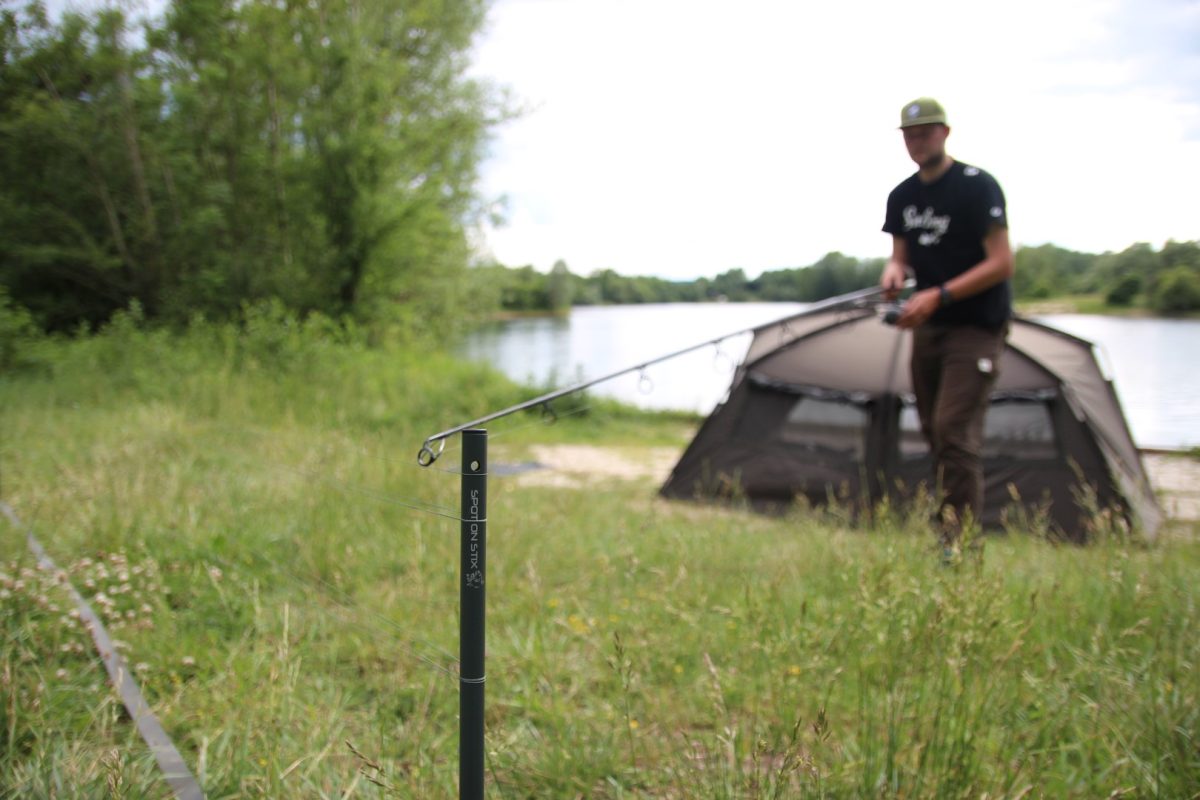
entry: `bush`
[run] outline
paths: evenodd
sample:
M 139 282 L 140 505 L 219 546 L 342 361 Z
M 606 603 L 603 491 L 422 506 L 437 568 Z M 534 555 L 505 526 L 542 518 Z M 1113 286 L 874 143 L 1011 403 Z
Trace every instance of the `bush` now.
M 1105 297 L 1106 302 L 1110 305 L 1124 307 L 1130 306 L 1142 288 L 1140 276 L 1129 274 L 1118 279 L 1109 289 Z
M 1166 271 L 1160 276 L 1153 297 L 1153 310 L 1164 313 L 1176 313 L 1200 310 L 1200 274 L 1187 266 L 1178 266 Z
M 36 325 L 30 312 L 22 306 L 15 304 L 11 301 L 7 289 L 0 285 L 0 374 L 21 369 L 27 369 L 42 363 L 36 349 L 44 337 Z

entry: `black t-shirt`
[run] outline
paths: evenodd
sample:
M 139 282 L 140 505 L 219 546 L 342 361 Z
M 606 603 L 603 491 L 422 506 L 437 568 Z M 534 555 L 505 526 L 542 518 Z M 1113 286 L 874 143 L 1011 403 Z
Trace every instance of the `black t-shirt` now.
M 918 290 L 939 285 L 973 267 L 985 258 L 983 239 L 994 226 L 1007 226 L 1004 195 L 997 181 L 984 170 L 957 161 L 934 183 L 924 184 L 915 173 L 897 186 L 888 197 L 884 231 L 905 238 L 909 261 L 914 270 Z M 937 310 L 930 320 L 935 323 L 1000 328 L 1011 316 L 1011 284 L 1007 280 L 976 295 L 956 301 Z

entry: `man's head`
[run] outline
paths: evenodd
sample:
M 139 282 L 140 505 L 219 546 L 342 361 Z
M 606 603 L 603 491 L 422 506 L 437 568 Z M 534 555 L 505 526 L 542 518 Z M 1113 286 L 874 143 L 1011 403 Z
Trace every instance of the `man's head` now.
M 923 97 L 906 104 L 901 111 L 901 122 L 900 126 L 908 152 L 913 161 L 922 169 L 934 169 L 943 162 L 946 156 L 945 143 L 950 131 L 945 112 L 941 104 L 932 98 Z

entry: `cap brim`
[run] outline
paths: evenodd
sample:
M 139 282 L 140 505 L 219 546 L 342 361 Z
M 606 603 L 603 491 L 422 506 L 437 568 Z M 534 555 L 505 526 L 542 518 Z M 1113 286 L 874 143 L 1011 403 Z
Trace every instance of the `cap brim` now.
M 946 118 L 939 116 L 935 117 L 921 117 L 909 120 L 905 120 L 898 128 L 903 129 L 928 124 L 946 124 Z

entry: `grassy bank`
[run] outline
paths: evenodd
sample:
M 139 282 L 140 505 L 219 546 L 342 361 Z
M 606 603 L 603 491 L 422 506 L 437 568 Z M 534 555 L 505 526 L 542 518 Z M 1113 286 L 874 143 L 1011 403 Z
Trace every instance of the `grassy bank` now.
M 527 486 L 517 477 L 494 477 L 489 507 L 488 762 L 491 797 L 1005 797 L 1188 796 L 1200 782 L 1197 592 L 1200 546 L 1179 537 L 1150 548 L 1117 538 L 1085 549 L 1058 547 L 1021 532 L 990 540 L 959 569 L 942 569 L 920 524 L 895 513 L 870 532 L 831 515 L 797 513 L 785 519 L 657 501 L 652 484 L 601 482 L 583 491 Z M 264 322 L 243 336 L 224 328 L 202 329 L 183 339 L 118 325 L 105 337 L 42 349 L 39 369 L 0 376 L 0 494 L 35 531 L 70 580 L 104 613 L 149 700 L 211 797 L 454 797 L 457 772 L 457 455 L 452 448 L 429 470 L 414 465 L 425 435 L 523 398 L 526 393 L 491 373 L 434 354 L 369 349 L 332 333 Z M 19 532 L 0 522 L 4 646 L 0 666 L 0 783 L 12 796 L 161 797 L 165 789 L 144 746 L 122 712 L 55 576 L 36 571 Z M 582 402 L 561 404 L 555 426 L 527 414 L 492 426 L 493 462 L 520 462 L 535 441 L 683 444 L 689 421 Z
M 1200 319 L 1200 312 L 1183 312 L 1166 316 L 1147 307 L 1129 305 L 1121 306 L 1109 304 L 1102 293 L 1074 294 L 1062 295 L 1041 299 L 1017 300 L 1016 305 L 1016 312 L 1025 317 L 1049 314 L 1083 314 L 1135 318 Z

